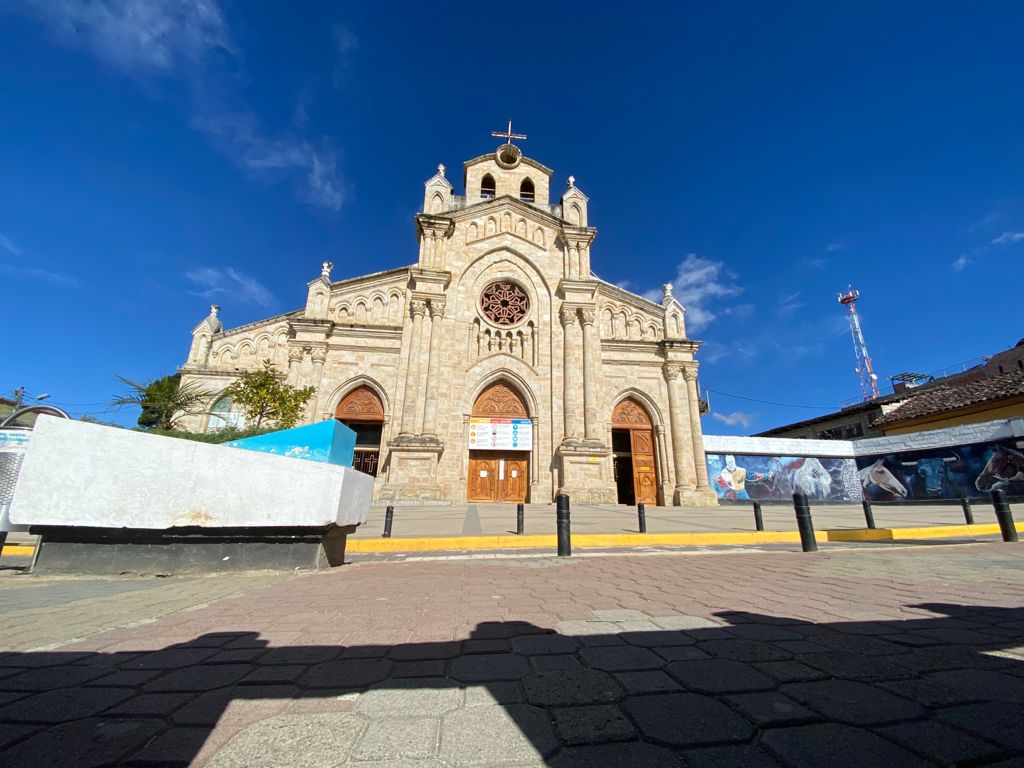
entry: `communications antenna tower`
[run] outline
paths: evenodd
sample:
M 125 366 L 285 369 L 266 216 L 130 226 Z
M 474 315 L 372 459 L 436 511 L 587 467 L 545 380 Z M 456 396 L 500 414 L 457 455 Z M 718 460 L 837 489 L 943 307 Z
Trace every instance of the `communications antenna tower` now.
M 838 301 L 847 307 L 848 319 L 857 362 L 856 372 L 859 378 L 863 397 L 865 401 L 877 398 L 880 394 L 877 383 L 877 376 L 874 372 L 856 308 L 856 304 L 860 293 L 849 286 L 847 292 L 838 294 Z

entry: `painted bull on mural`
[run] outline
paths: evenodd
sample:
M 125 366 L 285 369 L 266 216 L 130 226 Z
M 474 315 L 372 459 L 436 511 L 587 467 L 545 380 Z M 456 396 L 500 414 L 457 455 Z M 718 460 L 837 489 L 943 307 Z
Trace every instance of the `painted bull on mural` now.
M 960 456 L 954 453 L 950 456 L 921 458 L 913 461 L 900 461 L 902 466 L 913 468 L 921 490 L 914 495 L 920 498 L 959 498 L 964 494 L 957 473 L 965 470 L 966 466 Z
M 905 499 L 909 493 L 903 483 L 884 466 L 884 458 L 880 458 L 872 464 L 857 472 L 861 481 L 864 496 L 866 499 L 887 500 Z
M 1010 448 L 999 446 L 993 446 L 993 452 L 986 465 L 977 478 L 975 484 L 979 491 L 988 492 L 1000 490 L 1009 495 L 1024 495 L 1024 453 Z

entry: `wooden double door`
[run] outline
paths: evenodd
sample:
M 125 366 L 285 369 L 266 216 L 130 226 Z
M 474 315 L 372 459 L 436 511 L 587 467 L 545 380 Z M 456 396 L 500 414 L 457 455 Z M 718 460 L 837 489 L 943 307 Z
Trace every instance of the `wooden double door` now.
M 645 408 L 633 398 L 627 398 L 617 405 L 612 414 L 612 446 L 618 498 L 619 503 L 632 504 L 642 502 L 646 504 L 657 504 L 658 494 L 658 481 L 656 455 L 656 447 L 652 422 Z
M 467 496 L 468 502 L 505 502 L 512 503 L 525 502 L 527 498 L 528 486 L 529 453 L 520 451 L 505 452 L 499 451 L 471 451 L 469 461 Z

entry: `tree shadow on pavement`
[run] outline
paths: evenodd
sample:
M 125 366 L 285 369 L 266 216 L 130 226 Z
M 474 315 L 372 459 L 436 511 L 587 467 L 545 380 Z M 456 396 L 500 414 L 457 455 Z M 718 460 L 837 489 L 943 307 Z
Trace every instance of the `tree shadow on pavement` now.
M 7 768 L 26 766 L 279 766 L 364 764 L 437 766 L 530 765 L 573 766 L 836 766 L 1023 765 L 1024 740 L 1024 610 L 926 603 L 915 607 L 940 615 L 895 621 L 819 623 L 741 612 L 718 613 L 722 626 L 684 615 L 657 631 L 587 632 L 565 635 L 524 622 L 480 623 L 468 640 L 376 646 L 298 645 L 271 647 L 254 632 L 211 633 L 155 651 L 120 653 L 57 651 L 0 654 L 0 763 Z

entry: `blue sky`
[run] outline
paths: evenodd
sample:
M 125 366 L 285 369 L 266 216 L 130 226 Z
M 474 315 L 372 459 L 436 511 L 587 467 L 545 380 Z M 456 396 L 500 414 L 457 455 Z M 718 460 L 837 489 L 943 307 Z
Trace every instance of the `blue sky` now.
M 571 173 L 591 199 L 591 221 L 599 230 L 591 262 L 599 276 L 645 294 L 669 279 L 689 311 L 690 336 L 704 341 L 701 385 L 713 391 L 707 433 L 744 434 L 819 414 L 859 394 L 851 343 L 836 293 L 851 283 L 860 290 L 864 330 L 879 375 L 932 371 L 1006 348 L 1024 336 L 1019 310 L 1024 233 L 1024 112 L 1019 35 L 1024 16 L 1021 3 L 650 3 L 601 11 L 595 3 L 301 4 L 198 0 L 8 0 L 0 5 L 0 273 L 9 347 L 0 364 L 0 391 L 23 386 L 73 410 L 132 424 L 133 412 L 103 413 L 118 388 L 114 373 L 146 380 L 175 370 L 187 354 L 191 330 L 216 300 L 229 327 L 299 307 L 322 259 L 334 260 L 336 279 L 413 263 L 417 254 L 412 217 L 422 200 L 422 183 L 441 161 L 451 168 L 496 146 L 489 134 L 513 117 L 527 154 L 554 168 L 559 184 Z

